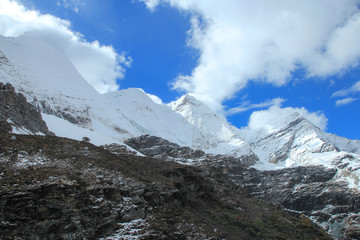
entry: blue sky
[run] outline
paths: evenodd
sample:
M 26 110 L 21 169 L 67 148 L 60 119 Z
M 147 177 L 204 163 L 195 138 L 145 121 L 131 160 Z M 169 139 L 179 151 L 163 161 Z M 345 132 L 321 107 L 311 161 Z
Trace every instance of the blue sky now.
M 120 88 L 138 87 L 161 98 L 166 103 L 174 100 L 186 92 L 191 93 L 217 111 L 225 115 L 232 124 L 238 127 L 246 126 L 252 111 L 266 110 L 273 105 L 285 107 L 302 108 L 327 120 L 327 132 L 354 139 L 360 139 L 360 43 L 360 23 L 359 0 L 329 0 L 305 1 L 298 3 L 291 1 L 251 1 L 229 0 L 225 1 L 159 0 L 109 0 L 105 1 L 87 0 L 22 0 L 18 3 L 26 6 L 24 11 L 33 10 L 39 11 L 38 16 L 48 14 L 71 22 L 66 27 L 69 31 L 82 34 L 80 41 L 88 43 L 99 41 L 98 51 L 105 50 L 100 46 L 112 46 L 112 54 L 125 58 L 115 63 L 120 69 L 113 77 Z

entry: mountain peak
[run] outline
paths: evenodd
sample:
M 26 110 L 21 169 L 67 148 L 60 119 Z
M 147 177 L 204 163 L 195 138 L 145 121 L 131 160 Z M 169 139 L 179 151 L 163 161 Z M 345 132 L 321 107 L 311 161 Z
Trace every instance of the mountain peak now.
M 266 134 L 270 134 L 290 127 L 294 127 L 300 124 L 305 125 L 310 128 L 314 129 L 321 129 L 325 128 L 327 119 L 321 114 L 315 113 L 310 113 L 305 110 L 301 108 L 297 109 L 291 108 L 281 108 L 277 106 L 273 106 L 267 110 L 259 111 L 253 113 L 250 118 L 248 125 L 249 129 L 256 130 L 263 130 Z
M 178 99 L 174 101 L 169 104 L 172 108 L 176 108 L 180 107 L 184 105 L 199 106 L 203 104 L 195 98 L 195 97 L 188 93 L 182 96 Z
M 210 114 L 211 115 L 216 115 L 211 109 L 202 102 L 195 98 L 193 95 L 189 94 L 185 94 L 177 100 L 170 103 L 167 105 L 174 111 L 183 113 L 186 115 L 194 115 L 198 116 L 206 114 L 206 115 Z

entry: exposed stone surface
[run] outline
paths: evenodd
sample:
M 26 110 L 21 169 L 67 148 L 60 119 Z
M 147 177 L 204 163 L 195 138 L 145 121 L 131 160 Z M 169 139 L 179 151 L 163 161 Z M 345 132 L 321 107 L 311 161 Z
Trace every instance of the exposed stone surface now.
M 124 143 L 128 145 L 147 156 L 162 159 L 173 160 L 177 162 L 185 164 L 198 165 L 208 165 L 221 166 L 225 168 L 231 166 L 239 165 L 244 166 L 248 166 L 252 165 L 257 161 L 257 157 L 253 154 L 240 157 L 239 158 L 228 155 L 206 154 L 204 151 L 191 149 L 190 147 L 182 147 L 165 139 L 159 137 L 147 135 L 143 135 L 135 138 L 127 139 Z
M 81 127 L 91 127 L 92 123 L 90 118 L 89 115 L 89 106 L 85 106 L 84 108 L 78 109 L 70 106 L 66 106 L 66 104 L 62 105 L 58 105 L 58 99 L 56 99 L 49 97 L 48 99 L 39 101 L 35 98 L 33 99 L 32 104 L 37 107 L 37 109 L 41 112 L 51 115 L 53 115 L 66 120 L 73 124 L 77 125 Z
M 250 191 L 252 195 L 271 203 L 279 207 L 307 215 L 311 220 L 319 224 L 337 239 L 360 239 L 360 223 L 358 215 L 360 211 L 360 193 L 353 189 L 349 189 L 346 182 L 337 181 L 333 180 L 338 170 L 331 168 L 327 168 L 319 166 L 311 166 L 307 167 L 302 167 L 290 168 L 274 171 L 260 171 L 253 169 L 243 169 L 240 173 L 233 172 L 231 178 L 240 185 L 245 187 Z
M 242 190 L 214 167 L 197 168 L 157 159 L 117 154 L 113 154 L 102 148 L 96 147 L 86 142 L 47 136 L 16 135 L 14 139 L 10 135 L 0 135 L 0 239 L 122 239 L 198 239 L 330 239 L 324 232 L 304 218 L 295 217 L 268 204 L 250 197 L 247 191 Z
M 10 84 L 4 84 L 0 82 L 0 131 L 5 132 L 10 132 L 13 127 L 19 128 L 34 134 L 35 133 L 52 134 L 48 129 L 39 112 L 31 104 L 27 102 L 26 98 L 20 93 L 16 93 L 12 85 Z
M 108 144 L 100 146 L 101 147 L 107 150 L 116 155 L 125 155 L 123 154 L 132 155 L 137 155 L 137 152 L 135 151 L 130 150 L 129 148 L 124 145 L 119 145 L 121 144 L 112 143 L 114 144 Z
M 182 147 L 165 139 L 159 137 L 147 135 L 142 135 L 142 136 L 126 140 L 124 143 L 130 146 L 139 151 L 145 155 L 150 157 L 161 158 L 184 158 L 186 159 L 203 157 L 206 154 L 200 150 L 194 150 L 189 147 Z

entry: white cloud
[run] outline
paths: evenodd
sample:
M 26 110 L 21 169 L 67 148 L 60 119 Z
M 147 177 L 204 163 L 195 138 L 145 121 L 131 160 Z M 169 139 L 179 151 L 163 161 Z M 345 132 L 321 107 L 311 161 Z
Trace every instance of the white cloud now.
M 356 98 L 343 98 L 345 99 L 337 100 L 335 104 L 337 106 L 341 106 L 349 104 L 357 100 Z
M 272 106 L 276 106 L 281 107 L 282 103 L 287 100 L 280 98 L 273 98 L 275 99 L 268 100 L 264 102 L 255 104 L 251 103 L 247 101 L 243 102 L 240 106 L 232 108 L 226 111 L 226 115 L 231 115 L 248 111 L 253 109 L 266 108 Z
M 159 4 L 161 0 L 138 0 L 145 3 L 147 7 L 150 11 L 154 11 L 157 5 L 159 5 Z
M 295 117 L 301 116 L 309 121 L 316 126 L 325 131 L 327 124 L 327 119 L 324 114 L 320 112 L 316 112 L 312 113 L 304 108 L 293 108 L 289 107 L 285 108 L 281 108 L 278 106 L 273 106 L 266 110 L 256 111 L 251 114 L 248 126 L 251 129 L 259 129 L 261 128 L 269 130 L 267 131 L 281 130 L 278 128 L 284 127 L 283 122 L 287 122 Z
M 329 36 L 329 38 L 324 46 L 324 51 L 320 51 L 312 56 L 313 58 L 309 60 L 308 64 L 310 76 L 324 76 L 333 75 L 346 69 L 350 67 L 356 66 L 359 64 L 360 48 L 359 41 L 360 43 L 360 13 L 358 8 L 358 11 L 352 15 L 349 15 L 347 20 L 344 22 L 339 22 L 340 26 L 334 29 Z
M 331 96 L 333 97 L 342 97 L 352 94 L 356 94 L 354 93 L 360 92 L 360 81 L 357 82 L 351 87 L 347 89 L 340 90 L 336 92 Z
M 82 0 L 59 0 L 55 3 L 59 6 L 66 8 L 70 8 L 75 12 L 79 14 L 80 8 L 80 7 L 85 5 L 85 2 Z
M 317 76 L 322 77 L 338 73 L 358 64 L 360 57 L 360 17 L 358 5 L 360 0 L 305 0 L 301 1 L 283 0 L 255 0 L 251 1 L 243 0 L 229 0 L 225 1 L 207 0 L 143 0 L 152 11 L 159 4 L 166 3 L 183 11 L 188 11 L 193 14 L 191 22 L 192 26 L 188 33 L 189 34 L 188 45 L 200 51 L 199 63 L 189 76 L 179 76 L 173 85 L 176 89 L 189 92 L 216 110 L 220 110 L 222 101 L 230 98 L 238 91 L 246 86 L 249 81 L 258 81 L 280 86 L 290 82 L 293 71 L 303 67 L 308 76 Z
M 8 0 L 0 0 L 0 35 L 8 37 L 17 37 L 27 32 L 31 32 L 57 48 L 66 55 L 80 73 L 98 92 L 102 93 L 118 90 L 117 80 L 124 77 L 125 67 L 129 67 L 131 63 L 131 58 L 127 57 L 124 53 L 119 54 L 110 46 L 101 45 L 98 41 L 90 42 L 86 41 L 83 36 L 79 33 L 72 31 L 70 22 L 48 14 L 44 15 L 36 11 L 27 9 L 17 2 Z

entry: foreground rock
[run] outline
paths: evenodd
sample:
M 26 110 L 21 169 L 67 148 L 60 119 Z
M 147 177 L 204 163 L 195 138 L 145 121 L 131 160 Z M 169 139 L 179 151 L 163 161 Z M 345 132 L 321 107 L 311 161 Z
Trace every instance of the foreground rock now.
M 240 189 L 218 170 L 212 167 L 202 168 L 183 166 L 173 162 L 130 155 L 113 154 L 102 148 L 96 147 L 88 143 L 48 136 L 1 135 L 0 143 L 0 239 L 7 239 L 221 239 L 331 239 L 305 217 L 296 217 L 249 196 L 247 192 Z

